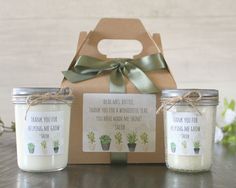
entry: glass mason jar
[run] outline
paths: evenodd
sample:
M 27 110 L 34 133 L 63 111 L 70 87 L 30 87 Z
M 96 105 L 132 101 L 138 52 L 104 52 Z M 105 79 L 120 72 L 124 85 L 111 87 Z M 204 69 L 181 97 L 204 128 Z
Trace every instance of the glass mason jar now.
M 70 125 L 70 115 L 72 99 L 69 88 L 59 89 L 61 88 L 13 88 L 13 102 L 15 105 L 16 138 L 17 148 L 17 159 L 19 168 L 25 171 L 38 172 L 56 171 L 61 170 L 67 166 L 68 158 L 69 131 Z
M 165 144 L 165 148 L 166 164 L 168 168 L 178 171 L 189 172 L 195 172 L 206 171 L 210 169 L 212 164 L 214 136 L 216 121 L 216 107 L 218 104 L 218 90 L 198 89 L 172 89 L 170 90 L 163 90 L 162 93 L 161 100 L 164 110 Z

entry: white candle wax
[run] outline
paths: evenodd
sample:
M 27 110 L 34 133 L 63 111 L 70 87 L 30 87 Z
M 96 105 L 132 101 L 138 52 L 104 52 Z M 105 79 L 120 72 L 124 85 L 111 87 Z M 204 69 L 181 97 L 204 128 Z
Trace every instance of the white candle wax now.
M 23 88 L 17 88 L 16 91 L 12 90 L 17 94 L 13 94 L 13 100 L 15 104 L 16 137 L 17 149 L 17 160 L 19 168 L 25 171 L 38 172 L 42 172 L 55 171 L 60 170 L 66 167 L 68 160 L 69 135 L 71 103 L 72 98 L 65 98 L 63 93 L 63 100 L 57 96 L 53 95 L 51 99 L 43 98 L 43 102 L 40 97 L 43 93 L 37 96 L 37 104 L 27 104 L 28 95 L 19 95 L 24 92 L 45 91 L 49 90 L 58 91 L 54 88 L 50 90 L 45 88 L 41 89 L 32 88 L 28 89 Z M 56 98 L 60 100 L 54 99 Z
M 214 90 L 197 90 L 182 89 L 178 90 L 166 90 L 162 91 L 162 101 L 164 105 L 164 114 L 165 136 L 165 148 L 166 164 L 168 168 L 179 171 L 190 172 L 196 172 L 210 170 L 212 163 L 213 148 L 216 113 L 216 106 L 218 103 L 218 91 Z

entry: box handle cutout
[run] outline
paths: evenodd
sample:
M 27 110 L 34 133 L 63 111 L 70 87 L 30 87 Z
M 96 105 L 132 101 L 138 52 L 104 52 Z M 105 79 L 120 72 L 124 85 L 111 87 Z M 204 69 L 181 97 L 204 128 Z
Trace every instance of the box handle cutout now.
M 143 49 L 143 46 L 140 41 L 136 40 L 131 40 L 113 39 L 102 39 L 98 44 L 98 50 L 101 54 L 106 55 L 107 58 L 133 58 L 133 56 L 134 56 L 141 53 Z

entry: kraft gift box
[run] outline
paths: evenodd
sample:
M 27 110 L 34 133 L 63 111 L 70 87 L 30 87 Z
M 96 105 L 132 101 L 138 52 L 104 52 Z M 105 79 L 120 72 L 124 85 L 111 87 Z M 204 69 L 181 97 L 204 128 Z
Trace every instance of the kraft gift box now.
M 107 59 L 105 55 L 101 54 L 98 50 L 97 45 L 103 39 L 119 39 L 136 40 L 140 41 L 143 46 L 141 53 L 134 56 L 133 58 L 135 59 L 150 55 L 152 54 L 163 53 L 160 35 L 161 34 L 155 33 L 151 35 L 147 32 L 139 19 L 126 19 L 102 18 L 98 23 L 94 30 L 87 32 L 81 32 L 79 38 L 76 54 L 68 70 L 72 70 L 77 60 L 80 56 L 89 56 L 105 60 Z M 111 163 L 111 156 L 109 152 L 84 152 L 82 147 L 83 143 L 83 131 L 83 93 L 109 93 L 109 73 L 105 73 L 94 78 L 75 83 L 73 83 L 64 78 L 62 82 L 62 87 L 67 87 L 71 88 L 74 96 L 74 101 L 72 106 L 70 132 L 69 159 L 69 164 L 107 164 Z M 162 163 L 165 161 L 164 140 L 164 134 L 163 115 L 161 111 L 156 118 L 156 145 L 155 152 L 127 152 L 127 163 Z M 164 70 L 162 70 L 147 72 L 146 74 L 151 81 L 160 89 L 172 88 L 176 88 L 176 83 L 168 67 Z M 125 81 L 126 93 L 140 93 L 132 83 L 127 78 Z M 160 91 L 156 95 L 157 105 L 160 105 Z

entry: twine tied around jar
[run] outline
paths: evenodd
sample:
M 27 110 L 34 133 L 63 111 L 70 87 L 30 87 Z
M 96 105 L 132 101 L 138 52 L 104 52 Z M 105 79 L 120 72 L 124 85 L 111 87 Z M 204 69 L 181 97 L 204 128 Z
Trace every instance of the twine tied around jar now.
M 49 100 L 55 100 L 60 101 L 64 103 L 69 105 L 69 104 L 65 99 L 65 97 L 68 97 L 73 96 L 71 90 L 69 90 L 69 93 L 65 95 L 62 91 L 62 89 L 66 89 L 65 88 L 61 88 L 58 92 L 54 93 L 50 93 L 38 94 L 29 95 L 26 99 L 26 104 L 28 105 L 25 115 L 25 120 L 26 120 L 28 112 L 31 106 L 35 106 L 36 105 L 41 104 Z
M 161 99 L 161 106 L 157 109 L 156 114 L 158 114 L 165 106 L 169 105 L 171 106 L 167 108 L 167 112 L 169 110 L 178 103 L 181 102 L 186 102 L 188 104 L 196 111 L 201 115 L 201 113 L 197 107 L 196 108 L 196 103 L 198 103 L 202 98 L 202 96 L 200 92 L 196 91 L 190 91 L 181 96 L 178 96 L 169 98 L 165 98 Z

